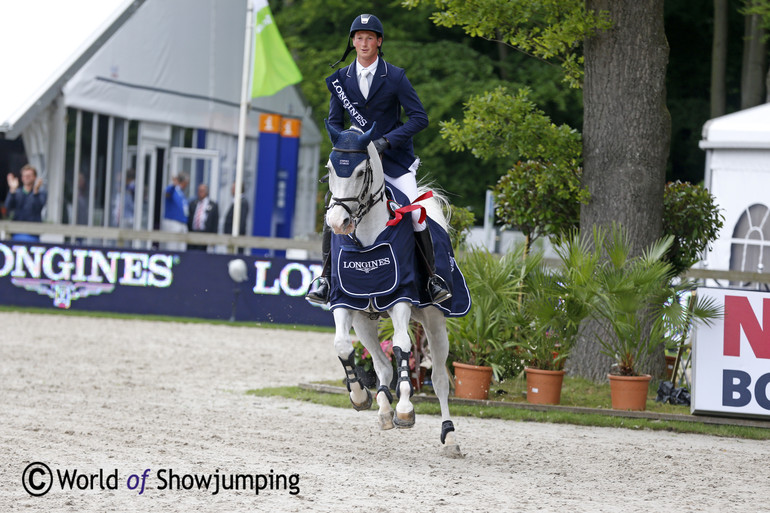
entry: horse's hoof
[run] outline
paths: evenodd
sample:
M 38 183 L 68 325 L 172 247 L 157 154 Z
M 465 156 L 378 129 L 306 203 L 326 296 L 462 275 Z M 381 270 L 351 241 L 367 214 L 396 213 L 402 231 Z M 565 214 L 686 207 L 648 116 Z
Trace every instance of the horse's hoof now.
M 459 445 L 455 443 L 451 444 L 447 443 L 442 445 L 440 450 L 442 456 L 449 458 L 456 459 L 460 459 L 465 458 L 461 451 Z
M 370 409 L 372 405 L 373 401 L 372 395 L 368 388 L 364 387 L 363 389 L 366 393 L 367 396 L 365 401 L 360 404 L 355 403 L 350 396 L 350 401 L 353 407 L 357 411 L 361 411 Z
M 379 419 L 379 423 L 381 430 L 389 430 L 395 428 L 394 421 L 394 411 L 392 410 L 386 413 L 379 413 L 378 417 Z
M 412 428 L 415 424 L 415 413 L 413 409 L 409 412 L 405 413 L 400 413 L 397 410 L 393 419 L 394 424 L 399 428 Z

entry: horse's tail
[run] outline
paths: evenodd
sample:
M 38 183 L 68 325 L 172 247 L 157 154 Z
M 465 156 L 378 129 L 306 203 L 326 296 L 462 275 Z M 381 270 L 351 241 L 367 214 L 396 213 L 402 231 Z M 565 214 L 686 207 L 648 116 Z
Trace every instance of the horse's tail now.
M 445 231 L 449 232 L 452 208 L 445 192 L 431 183 L 420 183 L 418 186 L 418 196 L 429 191 L 433 191 L 433 197 L 421 202 L 420 202 L 426 209 L 427 215 L 441 226 Z

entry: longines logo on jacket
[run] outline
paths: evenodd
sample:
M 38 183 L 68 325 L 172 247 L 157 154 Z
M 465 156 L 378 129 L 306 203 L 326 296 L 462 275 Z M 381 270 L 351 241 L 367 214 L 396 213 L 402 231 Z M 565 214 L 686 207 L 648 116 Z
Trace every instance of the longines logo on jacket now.
M 391 262 L 391 258 L 382 258 L 368 261 L 347 261 L 343 262 L 343 267 L 347 269 L 351 269 L 364 272 L 364 273 L 368 274 L 370 271 L 379 269 L 382 266 L 390 266 Z

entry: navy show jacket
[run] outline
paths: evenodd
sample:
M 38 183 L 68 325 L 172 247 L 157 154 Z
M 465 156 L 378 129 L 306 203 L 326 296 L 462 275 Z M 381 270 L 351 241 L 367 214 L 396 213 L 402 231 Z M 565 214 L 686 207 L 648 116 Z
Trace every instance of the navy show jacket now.
M 350 124 L 367 132 L 376 121 L 372 141 L 384 136 L 389 142 L 391 147 L 383 153 L 383 165 L 385 173 L 393 178 L 407 173 L 417 158 L 414 153 L 412 136 L 428 126 L 428 117 L 416 92 L 406 76 L 403 69 L 386 62 L 380 57 L 372 82 L 368 98 L 364 98 L 359 88 L 355 60 L 349 65 L 336 71 L 326 79 L 331 96 L 328 122 L 339 130 L 344 130 L 346 117 L 350 120 Z M 401 121 L 402 109 L 407 118 L 405 123 Z

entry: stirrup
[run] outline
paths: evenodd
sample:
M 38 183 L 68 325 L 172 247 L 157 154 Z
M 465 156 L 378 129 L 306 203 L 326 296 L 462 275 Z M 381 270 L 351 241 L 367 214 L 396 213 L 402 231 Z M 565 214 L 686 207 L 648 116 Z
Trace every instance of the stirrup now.
M 328 277 L 320 276 L 311 282 L 311 283 L 305 297 L 307 301 L 314 304 L 323 305 L 327 304 L 329 301 L 330 287 Z
M 452 295 L 446 283 L 442 277 L 437 274 L 431 275 L 428 280 L 428 293 L 433 304 L 437 304 L 450 299 Z

